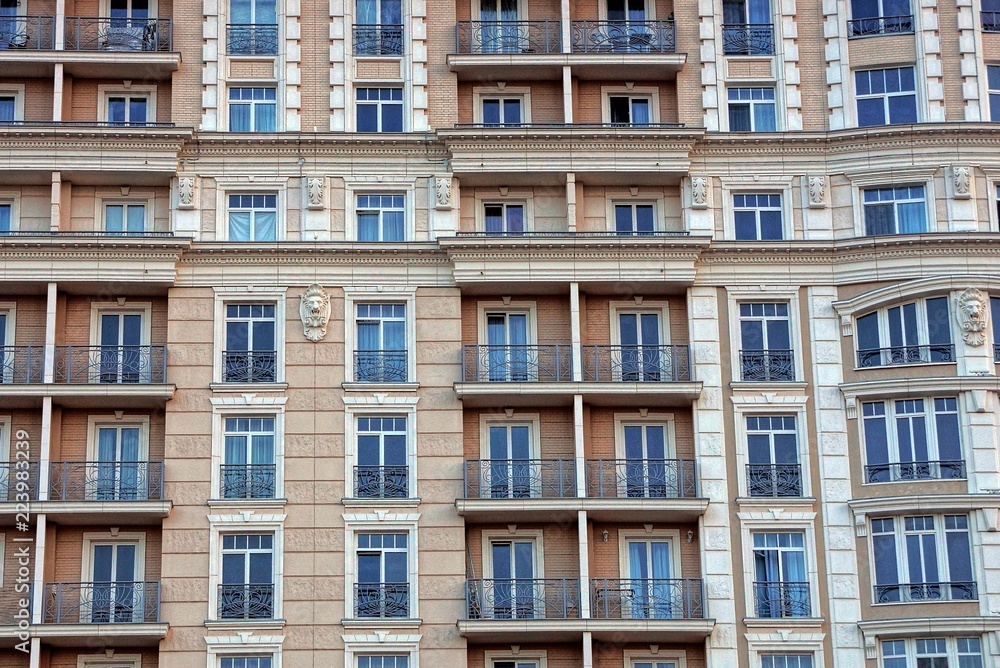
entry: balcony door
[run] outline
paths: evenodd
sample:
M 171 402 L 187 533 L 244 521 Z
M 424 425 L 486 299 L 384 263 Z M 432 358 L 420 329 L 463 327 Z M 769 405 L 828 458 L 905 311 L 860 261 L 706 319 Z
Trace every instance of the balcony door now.
M 480 36 L 481 48 L 484 53 L 518 53 L 522 50 L 521 28 L 517 22 L 521 20 L 521 15 L 518 0 L 480 0 L 480 11 L 481 31 Z
M 408 470 L 407 426 L 405 417 L 359 417 L 357 429 L 357 470 L 355 480 L 355 495 L 362 498 L 405 498 L 409 495 Z
M 528 317 L 527 312 L 508 312 L 506 313 L 486 313 L 486 320 L 488 355 L 488 376 L 490 381 L 499 381 L 516 382 L 529 380 Z
M 537 463 L 535 459 L 531 424 L 494 424 L 489 426 L 488 461 L 486 468 L 488 472 L 491 498 L 530 498 L 539 496 Z
M 661 313 L 657 311 L 630 311 L 618 313 L 618 334 L 620 345 L 619 380 L 628 382 L 647 381 L 660 381 L 662 369 L 662 336 Z
M 609 22 L 623 24 L 627 24 L 633 22 L 643 22 L 647 20 L 645 0 L 607 0 L 607 18 Z
M 26 45 L 27 37 L 22 27 L 19 31 L 18 12 L 18 7 L 22 5 L 21 0 L 0 0 L 0 48 L 15 48 Z M 13 121 L 13 116 L 6 118 L 0 112 L 0 121 Z
M 530 539 L 513 540 L 491 540 L 489 545 L 492 571 L 491 575 L 493 584 L 492 599 L 487 594 L 487 604 L 492 604 L 493 619 L 531 619 L 536 617 L 544 617 L 545 609 L 535 610 L 539 597 L 537 577 L 536 542 Z
M 630 619 L 670 619 L 673 615 L 673 545 L 669 539 L 642 540 L 627 540 L 628 584 L 623 589 L 623 611 Z
M 138 543 L 94 543 L 91 552 L 91 581 L 89 602 L 85 584 L 81 601 L 86 623 L 125 623 L 140 622 L 144 620 L 143 588 L 140 583 L 141 579 Z
M 144 331 L 143 314 L 132 312 L 102 312 L 99 316 L 99 325 L 98 338 L 99 342 L 97 380 L 101 383 L 140 383 L 144 378 L 148 381 L 149 371 L 147 355 L 143 355 Z
M 144 500 L 148 497 L 145 464 L 142 460 L 142 448 L 141 427 L 137 425 L 130 426 L 100 426 L 97 430 L 96 460 L 92 468 L 96 478 L 93 485 L 87 484 L 87 499 L 106 501 L 116 500 L 121 501 Z
M 669 460 L 673 459 L 672 445 L 669 441 L 666 424 L 625 424 L 622 428 L 624 462 L 618 478 L 620 495 L 629 498 L 661 498 L 678 496 L 679 489 L 678 470 Z

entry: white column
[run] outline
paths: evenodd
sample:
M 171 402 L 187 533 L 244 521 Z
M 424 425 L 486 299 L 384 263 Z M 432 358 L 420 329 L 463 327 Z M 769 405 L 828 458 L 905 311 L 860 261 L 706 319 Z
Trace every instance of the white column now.
M 919 0 L 919 15 L 915 17 L 920 30 L 917 41 L 917 74 L 919 78 L 922 62 L 922 71 L 925 84 L 927 103 L 927 116 L 924 120 L 930 122 L 945 122 L 943 78 L 937 0 Z
M 780 23 L 777 27 L 781 30 L 780 55 L 781 60 L 779 64 L 783 86 L 783 96 L 785 107 L 785 131 L 797 131 L 803 128 L 800 83 L 799 57 L 797 39 L 796 0 L 780 0 Z
M 66 3 L 65 0 L 56 0 L 54 34 L 54 48 L 57 50 L 63 50 L 65 46 Z
M 50 218 L 50 231 L 56 231 L 60 228 L 61 214 L 61 198 L 62 193 L 61 188 L 62 184 L 61 179 L 61 172 L 56 171 L 51 174 Z
M 720 63 L 724 62 L 721 46 L 717 44 L 716 17 L 715 0 L 698 0 L 698 10 L 700 21 L 698 28 L 699 32 L 700 45 L 699 54 L 702 91 L 702 105 L 704 109 L 703 122 L 705 128 L 711 131 L 719 131 L 721 128 L 719 110 L 720 105 L 719 96 L 721 73 Z
M 583 633 L 583 655 L 582 664 L 583 668 L 593 668 L 593 646 L 592 633 L 588 631 Z
M 569 171 L 566 175 L 566 193 L 567 225 L 568 231 L 572 232 L 576 231 L 576 184 L 575 173 Z
M 55 340 L 57 293 L 57 284 L 53 282 L 47 285 L 46 321 L 45 340 L 43 376 L 43 382 L 50 383 L 54 381 L 55 347 Z
M 346 0 L 330 0 L 330 19 L 329 34 L 331 42 L 330 49 L 330 67 L 329 82 L 331 87 L 330 98 L 330 131 L 345 131 L 347 127 L 347 75 L 345 58 L 347 47 L 346 35 L 348 31 L 345 10 Z
M 583 434 L 584 430 L 583 419 L 583 400 L 582 395 L 574 395 L 574 451 L 576 471 L 576 486 L 578 498 L 585 498 L 586 494 L 586 480 L 584 442 Z
M 64 120 L 62 114 L 64 90 L 64 66 L 61 62 L 54 65 L 53 84 L 53 99 L 52 120 L 56 122 Z
M 587 511 L 581 510 L 578 514 L 578 532 L 580 599 L 580 618 L 587 619 L 591 617 L 590 605 L 589 552 L 589 541 Z
M 573 281 L 570 285 L 571 340 L 572 354 L 572 378 L 574 382 L 582 382 L 582 338 L 580 312 L 580 300 L 579 283 Z M 581 439 L 581 449 L 582 447 L 582 437 Z
M 851 116 L 848 99 L 849 83 L 846 79 L 849 75 L 847 60 L 846 20 L 847 11 L 844 0 L 822 0 L 822 8 L 824 17 L 825 57 L 827 64 L 825 76 L 829 91 L 827 95 L 829 112 L 829 126 L 831 130 L 843 129 L 849 126 Z
M 284 72 L 280 75 L 284 82 L 284 130 L 289 131 L 301 131 L 301 86 L 300 7 L 300 0 L 285 0 L 284 31 L 285 46 L 283 59 L 279 57 L 279 63 L 283 60 Z
M 203 0 L 203 37 L 202 56 L 203 60 L 202 69 L 202 117 L 200 130 L 205 131 L 221 130 L 219 109 L 220 103 L 220 83 L 226 74 L 220 71 L 220 44 L 224 43 L 226 26 L 220 19 L 219 12 L 222 0 Z
M 427 17 L 426 0 L 410 0 L 410 10 L 412 14 L 408 22 L 409 36 L 404 29 L 404 39 L 409 38 L 409 46 L 408 55 L 404 57 L 404 66 L 408 61 L 410 65 L 409 76 L 405 71 L 402 76 L 410 82 L 410 95 L 412 110 L 412 122 L 411 129 L 416 132 L 430 131 L 429 108 L 427 26 Z
M 956 0 L 957 12 L 957 25 L 959 33 L 959 50 L 961 57 L 960 70 L 963 81 L 963 99 L 965 103 L 965 121 L 981 121 L 989 118 L 988 106 L 981 106 L 981 100 L 986 99 L 981 93 L 979 71 L 985 71 L 985 64 L 981 65 L 977 54 L 982 52 L 980 32 L 976 30 L 977 23 L 981 20 L 973 5 L 973 0 Z
M 571 15 L 570 0 L 561 0 L 560 5 L 560 10 L 561 22 L 560 27 L 561 29 L 562 53 L 570 53 L 572 49 L 571 38 L 572 34 L 571 29 Z
M 563 67 L 563 91 L 564 123 L 573 123 L 573 106 L 572 83 L 572 71 L 569 65 Z

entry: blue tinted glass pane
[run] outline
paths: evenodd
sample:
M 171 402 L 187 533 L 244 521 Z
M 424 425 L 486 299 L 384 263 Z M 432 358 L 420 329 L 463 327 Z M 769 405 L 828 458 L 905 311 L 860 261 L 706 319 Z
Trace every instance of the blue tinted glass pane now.
M 915 95 L 897 95 L 889 98 L 889 120 L 890 124 L 917 123 L 916 100 Z
M 377 106 L 369 104 L 357 104 L 357 132 L 378 132 L 378 111 Z
M 884 104 L 882 98 L 876 98 L 872 99 L 857 99 L 858 113 L 858 123 L 859 127 L 865 127 L 885 124 L 884 111 Z
M 382 106 L 382 132 L 403 132 L 403 110 L 402 105 L 396 104 L 388 104 Z

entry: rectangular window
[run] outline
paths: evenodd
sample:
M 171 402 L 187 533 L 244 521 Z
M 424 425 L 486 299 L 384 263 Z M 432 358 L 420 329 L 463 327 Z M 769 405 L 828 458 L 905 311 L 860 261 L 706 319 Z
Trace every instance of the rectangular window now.
M 852 18 L 848 23 L 849 37 L 864 37 L 877 35 L 890 34 L 908 33 L 913 31 L 913 21 L 909 0 L 851 0 L 851 14 Z
M 227 534 L 222 536 L 222 576 L 218 599 L 220 619 L 273 619 L 274 607 L 273 552 L 273 534 Z
M 936 297 L 911 302 L 872 312 L 857 318 L 855 339 L 858 350 L 858 366 L 863 368 L 881 366 L 908 364 L 946 363 L 955 361 L 947 297 Z
M 791 348 L 789 317 L 789 305 L 785 303 L 741 303 L 739 307 L 741 346 L 740 354 L 741 380 L 751 382 L 795 381 L 794 352 Z
M 0 202 L 0 233 L 10 232 L 13 228 L 13 217 L 12 213 L 13 207 L 9 202 Z
M 357 535 L 357 579 L 355 594 L 355 613 L 357 618 L 409 618 L 408 545 L 408 533 L 368 534 Z
M 747 467 L 747 488 L 750 497 L 798 497 L 802 495 L 802 479 L 799 461 L 795 416 L 746 416 L 748 462 Z
M 357 422 L 357 464 L 355 468 L 355 497 L 360 498 L 405 498 L 409 496 L 408 471 L 407 422 L 406 417 L 358 417 Z
M 652 102 L 648 96 L 613 96 L 609 96 L 609 103 L 610 123 L 617 125 L 647 125 L 651 122 Z
M 678 662 L 675 660 L 633 659 L 629 664 L 629 668 L 678 668 Z M 521 668 L 519 664 L 516 668 Z
M 229 55 L 274 55 L 278 53 L 278 36 L 277 9 L 275 0 L 230 0 L 230 22 L 227 28 L 227 46 Z
M 961 443 L 956 397 L 940 397 L 878 402 L 867 402 L 862 405 L 864 442 L 866 455 L 865 482 L 872 483 L 937 479 L 964 479 L 966 475 Z
M 990 114 L 990 120 L 994 122 L 1000 122 L 1000 65 L 987 65 L 987 71 L 988 87 Z
M 104 208 L 104 231 L 109 232 L 127 234 L 140 234 L 145 231 L 146 215 L 146 204 L 106 204 Z
M 356 663 L 358 668 L 409 668 L 409 655 L 364 655 L 357 657 Z
M 161 482 L 162 475 L 160 467 L 152 467 L 150 462 L 145 461 L 147 448 L 142 429 L 138 426 L 98 425 L 96 432 L 96 442 L 93 448 L 93 461 L 87 465 L 86 475 L 92 476 L 96 479 L 86 484 L 86 500 L 111 501 L 125 501 L 143 500 L 159 497 L 162 489 Z
M 775 92 L 774 88 L 728 88 L 729 128 L 730 132 L 773 132 L 777 130 Z
M 756 616 L 764 618 L 809 617 L 811 609 L 810 592 L 805 556 L 805 535 L 800 532 L 776 533 L 752 532 L 754 563 L 754 597 Z
M 401 0 L 356 0 L 356 23 L 354 27 L 354 52 L 356 56 L 398 56 L 403 54 L 403 25 Z
M 857 71 L 855 77 L 858 119 L 858 127 L 914 123 L 918 122 L 914 67 L 899 68 Z
M 144 96 L 114 95 L 107 98 L 106 118 L 108 123 L 112 125 L 144 125 L 150 120 L 147 116 L 147 109 L 149 105 L 149 98 Z
M 406 337 L 406 304 L 396 304 L 370 303 L 356 305 L 356 333 L 357 339 L 355 357 L 355 382 L 404 383 L 408 381 L 408 367 Z
M 635 235 L 650 234 L 654 232 L 656 227 L 654 209 L 654 204 L 630 204 L 617 203 L 614 205 L 615 231 L 620 235 Z
M 5 124 L 15 122 L 16 106 L 17 100 L 15 96 L 11 95 L 0 94 L 0 124 Z M 0 23 L 0 27 L 4 24 Z
M 726 55 L 772 55 L 774 51 L 773 19 L 769 0 L 724 0 L 722 7 L 723 11 L 723 50 Z
M 220 668 L 272 668 L 272 657 L 249 656 L 241 657 L 223 657 L 220 662 Z
M 813 655 L 809 654 L 769 654 L 761 656 L 761 668 L 813 668 Z
M 950 601 L 972 601 L 978 599 L 978 590 L 973 578 L 967 515 L 946 515 L 878 518 L 870 520 L 875 574 L 874 603 L 884 603 Z
M 229 88 L 229 123 L 231 132 L 275 132 L 277 116 L 276 91 L 275 87 Z
M 502 203 L 485 203 L 484 208 L 484 227 L 486 233 L 501 236 L 505 235 L 518 236 L 523 234 L 525 230 L 524 204 Z
M 1000 325 L 995 325 L 992 327 L 993 335 L 993 351 L 994 361 L 1000 360 Z M 1000 297 L 990 297 L 991 318 L 993 323 L 1000 323 Z M 2 222 L 2 210 L 0 210 L 0 222 Z
M 483 124 L 500 126 L 507 125 L 518 125 L 524 123 L 523 104 L 523 98 L 519 97 L 496 98 L 492 97 L 484 97 L 481 102 L 482 106 L 482 120 Z
M 277 196 L 273 194 L 229 194 L 228 199 L 228 240 L 246 242 L 272 242 L 277 241 Z
M 964 638 L 944 637 L 942 638 L 927 638 L 888 640 L 881 642 L 882 668 L 957 668 L 983 668 L 981 637 Z
M 902 186 L 866 189 L 863 191 L 865 235 L 870 236 L 923 233 L 928 231 L 928 221 L 926 211 L 925 191 L 923 186 Z
M 273 304 L 226 304 L 226 335 L 223 365 L 223 382 L 239 382 L 246 383 L 275 382 L 277 365 L 275 307 Z
M 782 208 L 781 194 L 764 194 L 742 193 L 733 195 L 734 221 L 736 240 L 779 240 L 783 238 Z
M 357 88 L 356 95 L 357 131 L 374 133 L 383 132 L 403 132 L 404 128 L 403 113 L 403 88 Z
M 224 449 L 220 480 L 220 497 L 226 499 L 254 499 L 275 497 L 275 420 L 271 417 L 254 417 L 250 418 L 225 418 L 224 423 Z
M 406 240 L 405 227 L 405 195 L 399 194 L 358 194 L 356 200 L 356 212 L 358 241 L 365 242 L 402 242 Z
M 490 668 L 539 668 L 539 661 L 536 659 L 496 659 L 491 662 Z M 635 664 L 639 666 L 643 664 Z

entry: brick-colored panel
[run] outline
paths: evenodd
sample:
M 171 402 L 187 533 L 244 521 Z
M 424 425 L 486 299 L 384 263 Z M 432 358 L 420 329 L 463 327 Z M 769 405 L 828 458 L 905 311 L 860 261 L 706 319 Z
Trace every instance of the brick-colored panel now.
M 398 58 L 388 60 L 360 60 L 356 61 L 356 74 L 358 79 L 377 79 L 398 80 L 401 76 L 401 62 Z
M 502 410 L 469 408 L 464 411 L 464 454 L 467 459 L 483 458 L 484 452 L 481 442 L 481 427 L 484 417 L 488 419 L 496 418 L 499 423 L 508 422 L 517 423 L 520 416 L 537 415 L 539 420 L 540 442 L 540 458 L 570 458 L 574 457 L 572 411 L 560 409 L 541 409 L 537 410 L 525 409 L 518 410 L 509 419 Z
M 55 535 L 54 549 L 50 547 L 47 556 L 47 562 L 54 566 L 54 582 L 78 582 L 91 580 L 91 575 L 82 573 L 84 534 L 91 534 L 101 539 L 116 540 L 107 526 L 57 526 Z M 120 534 L 145 534 L 145 557 L 143 578 L 148 581 L 160 580 L 162 545 L 161 530 L 157 527 L 129 527 L 120 527 Z
M 640 539 L 646 536 L 646 527 L 641 524 L 619 524 L 592 522 L 590 529 L 590 566 L 592 578 L 620 578 L 623 573 L 620 554 L 619 533 L 627 531 L 632 535 L 637 534 Z M 647 536 L 655 540 L 657 531 L 675 530 L 680 534 L 679 544 L 681 559 L 679 577 L 688 578 L 701 578 L 700 548 L 697 522 L 686 524 L 653 523 L 653 533 Z M 687 542 L 688 531 L 693 531 L 692 542 Z M 603 533 L 606 529 L 609 534 L 608 541 L 604 542 Z
M 544 578 L 579 578 L 579 556 L 575 514 L 567 514 L 566 518 L 554 518 L 553 522 L 542 524 L 516 524 L 517 531 L 542 530 L 542 550 L 544 558 Z M 509 535 L 509 525 L 473 525 L 466 528 L 467 557 L 471 558 L 475 577 L 480 578 L 485 577 L 483 566 L 483 532 L 495 534 L 499 533 L 498 538 L 510 537 L 516 539 L 517 533 Z
M 585 416 L 585 439 L 586 457 L 591 458 L 617 458 L 615 426 L 615 409 L 587 408 Z M 693 459 L 695 455 L 692 415 L 690 409 L 663 410 L 673 415 L 675 438 L 675 457 L 683 459 Z M 621 411 L 621 413 L 629 418 L 635 418 L 635 412 Z

